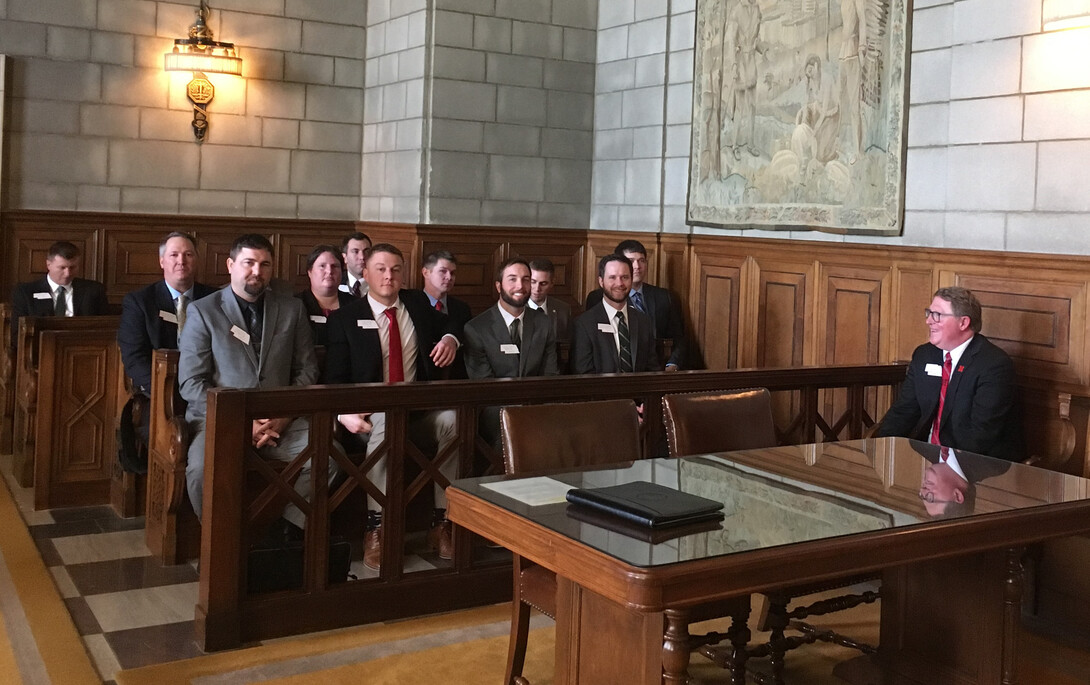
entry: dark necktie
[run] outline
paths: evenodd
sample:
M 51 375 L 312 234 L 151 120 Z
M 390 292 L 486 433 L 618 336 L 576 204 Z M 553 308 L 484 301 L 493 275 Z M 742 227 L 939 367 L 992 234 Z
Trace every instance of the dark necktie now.
M 262 318 L 260 310 L 260 304 L 256 303 L 248 303 L 246 310 L 248 328 L 248 332 L 250 336 L 250 343 L 254 350 L 256 356 L 260 359 L 262 340 Z
M 384 311 L 388 321 L 389 335 L 389 369 L 387 383 L 394 383 L 404 381 L 403 349 L 399 326 L 397 320 L 397 309 L 391 306 Z
M 616 311 L 615 318 L 619 341 L 619 359 L 621 372 L 633 372 L 630 336 L 629 328 L 621 311 Z
M 357 298 L 361 297 L 361 281 L 357 279 L 351 287 L 350 291 L 352 296 Z
M 67 300 L 66 289 L 62 286 L 58 286 L 56 293 L 56 298 L 55 302 L 54 315 L 59 317 L 63 317 L 67 315 Z
M 933 424 L 930 442 L 936 445 L 940 445 L 939 436 L 940 423 L 943 410 L 945 397 L 950 379 L 952 370 L 952 360 L 949 352 L 946 352 L 943 365 L 942 378 L 938 408 Z
M 509 327 L 509 332 L 511 341 L 521 352 L 521 324 L 520 319 L 513 319 Z
M 641 291 L 635 291 L 631 296 L 632 303 L 635 308 L 642 312 L 647 313 Z

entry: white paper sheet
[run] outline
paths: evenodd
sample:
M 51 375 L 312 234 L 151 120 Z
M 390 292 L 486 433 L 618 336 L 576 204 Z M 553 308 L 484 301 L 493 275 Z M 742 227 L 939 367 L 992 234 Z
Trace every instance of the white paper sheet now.
M 566 502 L 566 493 L 574 487 L 548 477 L 533 477 L 529 478 L 503 481 L 481 484 L 481 487 L 489 489 L 530 506 L 537 506 Z

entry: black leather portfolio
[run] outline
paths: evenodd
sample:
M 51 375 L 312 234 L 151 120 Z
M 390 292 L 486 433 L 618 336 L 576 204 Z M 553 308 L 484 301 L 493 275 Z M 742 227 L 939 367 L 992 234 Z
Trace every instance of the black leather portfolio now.
M 577 504 L 568 504 L 566 511 L 567 515 L 576 520 L 639 540 L 655 544 L 660 544 L 676 538 L 720 530 L 723 513 L 716 513 L 713 517 L 691 522 L 685 522 L 669 526 L 651 527 L 631 522 L 614 514 L 607 513 Z
M 572 490 L 567 493 L 567 501 L 621 518 L 632 523 L 653 528 L 686 524 L 722 518 L 723 503 L 680 491 L 663 485 L 640 481 L 613 486 Z

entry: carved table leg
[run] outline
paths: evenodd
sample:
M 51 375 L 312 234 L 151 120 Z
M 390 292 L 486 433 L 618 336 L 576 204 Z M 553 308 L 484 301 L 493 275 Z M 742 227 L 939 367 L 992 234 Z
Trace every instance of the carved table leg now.
M 690 654 L 688 626 L 689 620 L 689 610 L 668 609 L 664 611 L 666 626 L 664 636 L 662 661 L 663 665 L 663 684 L 676 683 L 683 684 L 688 683 L 688 669 Z
M 1025 551 L 1025 547 L 1015 547 L 1007 549 L 1007 577 L 1005 583 L 1003 644 L 1002 661 L 1002 685 L 1016 685 L 1016 647 L 1018 638 L 1021 612 L 1021 602 L 1024 578 L 1024 569 L 1021 561 Z

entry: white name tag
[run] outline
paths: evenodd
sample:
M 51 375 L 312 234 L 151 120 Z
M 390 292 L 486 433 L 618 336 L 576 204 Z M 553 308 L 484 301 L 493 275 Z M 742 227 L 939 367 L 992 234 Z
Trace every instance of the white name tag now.
M 361 319 L 357 320 L 357 324 L 360 328 L 365 330 L 372 329 L 377 330 L 378 326 L 377 322 L 373 319 Z
M 323 324 L 327 323 L 327 317 L 319 315 L 313 315 L 308 317 L 311 321 L 315 323 Z
M 162 310 L 159 313 L 160 318 L 170 323 L 178 324 L 178 321 L 176 313 Z
M 942 365 L 930 363 L 925 365 L 925 373 L 930 376 L 942 376 Z
M 36 292 L 32 294 L 34 299 L 46 299 L 44 300 L 52 299 L 51 293 L 45 292 Z
M 516 355 L 519 354 L 519 349 L 516 345 L 512 344 L 500 344 L 500 352 L 503 354 L 512 354 Z
M 237 326 L 233 325 L 230 330 L 230 333 L 244 344 L 249 345 L 250 343 L 250 336 L 248 333 Z
M 600 332 L 614 334 L 614 328 L 612 324 L 604 323 L 598 323 L 598 329 Z

